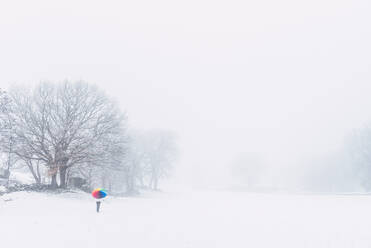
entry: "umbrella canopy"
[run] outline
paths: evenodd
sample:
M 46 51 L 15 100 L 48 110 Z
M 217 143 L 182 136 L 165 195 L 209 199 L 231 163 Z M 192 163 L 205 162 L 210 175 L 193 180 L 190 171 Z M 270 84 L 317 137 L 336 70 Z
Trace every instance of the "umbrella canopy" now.
M 102 188 L 98 188 L 92 191 L 92 196 L 97 199 L 101 199 L 107 196 L 107 192 L 103 189 Z

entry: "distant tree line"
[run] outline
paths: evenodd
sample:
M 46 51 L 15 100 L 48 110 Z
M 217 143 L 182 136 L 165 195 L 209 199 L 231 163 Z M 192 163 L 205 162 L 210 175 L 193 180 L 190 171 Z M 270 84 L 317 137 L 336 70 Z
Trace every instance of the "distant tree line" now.
M 347 149 L 349 150 L 355 172 L 359 180 L 362 187 L 369 191 L 371 190 L 371 125 L 370 123 L 363 126 L 362 128 L 354 129 L 352 133 L 347 137 L 346 141 Z
M 128 117 L 119 107 L 117 103 L 110 98 L 95 86 L 84 82 L 74 82 L 67 81 L 58 83 L 43 82 L 32 88 L 13 87 L 7 92 L 0 90 L 0 126 L 1 168 L 5 177 L 9 178 L 12 168 L 26 167 L 37 184 L 49 184 L 52 189 L 68 187 L 72 179 L 80 178 L 81 184 L 88 188 L 99 186 L 118 191 L 125 191 L 129 193 L 137 193 L 140 187 L 145 187 L 157 190 L 159 181 L 170 174 L 178 154 L 175 134 L 165 130 L 134 131 L 128 130 Z
M 312 155 L 302 159 L 299 163 L 286 166 L 276 166 L 263 163 L 263 159 L 255 156 L 247 152 L 232 163 L 229 167 L 232 181 L 231 185 L 245 190 L 254 191 L 269 190 L 274 191 L 281 190 L 286 191 L 327 193 L 342 192 L 371 192 L 371 124 L 367 124 L 362 127 L 354 130 L 346 135 L 344 142 L 335 148 L 329 148 L 329 152 L 322 154 Z

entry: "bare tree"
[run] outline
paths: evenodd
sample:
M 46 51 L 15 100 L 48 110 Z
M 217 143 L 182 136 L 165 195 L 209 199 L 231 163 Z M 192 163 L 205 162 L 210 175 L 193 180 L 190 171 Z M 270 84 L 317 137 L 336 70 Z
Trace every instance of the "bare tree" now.
M 142 184 L 146 180 L 149 187 L 155 190 L 158 190 L 158 186 L 160 179 L 164 178 L 169 176 L 173 168 L 178 156 L 178 149 L 176 141 L 176 137 L 173 133 L 166 130 L 152 130 L 139 133 L 133 136 L 133 140 L 131 144 L 131 168 L 132 177 L 136 177 Z
M 148 151 L 147 151 L 143 134 L 138 131 L 131 130 L 129 137 L 129 143 L 126 157 L 124 161 L 124 165 L 123 176 L 125 179 L 126 193 L 130 194 L 134 194 L 138 193 L 138 187 L 145 187 L 145 177 L 148 173 L 146 171 L 146 166 L 149 160 Z
M 67 172 L 70 168 L 84 165 L 95 164 L 105 161 L 108 156 L 106 146 L 108 137 L 113 137 L 120 134 L 125 129 L 126 117 L 118 108 L 116 104 L 94 86 L 84 82 L 72 82 L 67 81 L 60 83 L 41 83 L 33 89 L 28 91 L 17 88 L 12 89 L 11 93 L 14 109 L 13 115 L 15 122 L 14 132 L 17 140 L 14 153 L 25 161 L 37 161 L 48 167 L 52 186 L 57 188 L 57 173 L 59 173 L 60 188 L 66 187 L 67 179 Z

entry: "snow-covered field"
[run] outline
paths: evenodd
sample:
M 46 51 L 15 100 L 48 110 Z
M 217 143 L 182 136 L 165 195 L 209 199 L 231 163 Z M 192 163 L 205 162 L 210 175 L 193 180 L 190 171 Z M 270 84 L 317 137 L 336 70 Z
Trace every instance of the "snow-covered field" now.
M 371 196 L 346 196 L 280 195 L 258 194 L 235 192 L 213 192 L 164 193 L 151 194 L 137 198 L 108 198 L 102 205 L 102 213 L 95 213 L 95 203 L 88 195 L 77 193 L 54 195 L 21 192 L 2 196 L 0 200 L 0 247 L 8 248 L 33 247 L 41 248 L 48 247 L 58 248 L 105 247 L 144 247 L 173 248 L 180 247 L 211 248 L 226 247 L 257 248 L 261 247 L 306 248 L 337 247 L 371 247 Z

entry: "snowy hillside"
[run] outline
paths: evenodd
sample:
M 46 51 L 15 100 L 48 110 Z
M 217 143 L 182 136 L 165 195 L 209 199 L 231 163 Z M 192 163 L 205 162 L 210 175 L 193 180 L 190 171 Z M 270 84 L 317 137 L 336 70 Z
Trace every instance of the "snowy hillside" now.
M 19 248 L 24 247 L 53 247 L 57 248 L 104 247 L 151 247 L 168 248 L 185 247 L 189 248 L 248 247 L 281 247 L 288 248 L 355 247 L 359 248 L 371 246 L 371 238 L 369 234 L 371 227 L 371 198 L 367 196 L 353 196 L 273 195 L 225 192 L 173 193 L 159 193 L 136 198 L 108 198 L 102 205 L 102 213 L 95 213 L 95 204 L 88 194 L 72 193 L 57 195 L 19 192 L 2 196 L 0 203 L 0 219 L 1 247 Z

